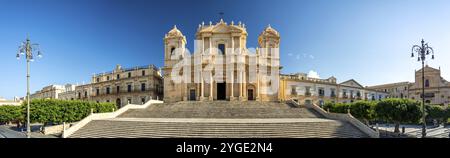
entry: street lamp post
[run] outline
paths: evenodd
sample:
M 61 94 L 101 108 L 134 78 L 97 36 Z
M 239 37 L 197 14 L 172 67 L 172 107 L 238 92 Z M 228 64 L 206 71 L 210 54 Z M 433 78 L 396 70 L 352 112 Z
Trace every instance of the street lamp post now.
M 431 54 L 432 56 L 431 60 L 432 59 L 434 59 L 434 52 L 432 48 L 428 46 L 428 43 L 425 43 L 423 39 L 422 38 L 421 45 L 422 46 L 416 45 L 415 44 L 412 48 L 411 58 L 412 57 L 414 57 L 414 52 L 416 52 L 418 56 L 418 61 L 422 63 L 422 95 L 421 93 L 422 101 L 422 114 L 423 112 L 422 119 L 422 123 L 423 121 L 422 128 L 422 138 L 425 138 L 426 136 L 426 125 L 425 118 L 426 114 L 425 109 L 425 86 L 424 67 L 424 63 L 426 59 L 426 56 Z
M 27 80 L 27 138 L 31 138 L 30 119 L 30 95 L 29 82 L 30 74 L 29 72 L 30 62 L 34 61 L 33 52 L 37 52 L 37 55 L 40 59 L 42 56 L 42 54 L 39 47 L 39 44 L 32 44 L 29 39 L 28 36 L 26 40 L 26 41 L 21 43 L 21 44 L 18 49 L 18 54 L 17 52 L 16 57 L 19 61 L 21 55 L 25 55 L 26 60 L 27 64 L 27 76 L 26 74 Z

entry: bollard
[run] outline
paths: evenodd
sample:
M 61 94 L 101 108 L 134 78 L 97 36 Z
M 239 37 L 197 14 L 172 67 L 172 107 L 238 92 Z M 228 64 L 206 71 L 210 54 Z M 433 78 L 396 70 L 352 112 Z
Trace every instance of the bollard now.
M 93 111 L 93 108 L 91 108 L 91 116 L 94 112 Z
M 62 137 L 64 137 L 65 131 L 66 127 L 65 129 L 66 126 L 64 121 L 63 123 L 63 128 L 62 133 Z
M 159 100 L 159 96 L 156 96 L 157 99 L 155 100 Z
M 330 113 L 329 108 L 327 108 L 327 113 Z
M 115 108 L 112 108 L 112 112 L 115 112 Z
M 349 114 L 351 114 L 350 109 L 349 107 L 347 110 L 348 115 Z

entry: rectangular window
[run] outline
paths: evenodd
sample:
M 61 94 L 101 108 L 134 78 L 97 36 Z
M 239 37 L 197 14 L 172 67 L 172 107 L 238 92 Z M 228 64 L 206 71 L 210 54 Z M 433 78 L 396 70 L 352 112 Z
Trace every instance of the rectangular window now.
M 145 76 L 145 70 L 142 71 L 142 76 Z
M 306 88 L 305 95 L 306 96 L 310 96 L 311 95 L 310 88 L 311 87 L 304 87 Z
M 127 85 L 127 92 L 131 92 L 131 88 L 132 86 L 131 85 Z
M 319 96 L 324 96 L 325 94 L 325 92 L 323 88 L 320 88 L 319 91 Z
M 220 44 L 219 43 L 218 48 L 220 52 L 217 53 L 222 55 L 225 54 L 225 44 Z
M 108 82 L 110 78 L 108 77 L 110 76 L 107 76 L 107 80 Z
M 128 78 L 131 78 L 131 72 L 128 73 Z
M 106 90 L 106 94 L 110 94 L 110 87 L 107 87 Z
M 96 78 L 96 82 L 100 82 L 100 78 Z
M 96 92 L 97 97 L 99 94 L 99 89 L 97 87 Z
M 117 80 L 120 79 L 120 74 L 117 74 L 116 80 L 117 78 Z
M 87 91 L 85 91 L 84 97 L 87 98 Z
M 120 86 L 117 86 L 116 89 L 116 93 L 119 93 L 120 91 Z
M 142 83 L 141 86 L 141 91 L 145 91 L 146 87 L 145 88 L 145 83 Z

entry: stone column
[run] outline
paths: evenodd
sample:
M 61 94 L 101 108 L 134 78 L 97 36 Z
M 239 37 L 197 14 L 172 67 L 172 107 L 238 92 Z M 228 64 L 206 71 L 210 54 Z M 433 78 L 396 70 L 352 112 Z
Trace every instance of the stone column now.
M 212 39 L 213 38 L 209 37 L 209 48 L 210 52 L 208 53 L 212 54 Z
M 239 93 L 239 99 L 242 100 L 243 98 L 242 90 L 243 88 L 243 78 L 242 74 L 243 74 L 241 70 L 239 70 L 239 79 L 241 82 L 239 84 L 239 90 L 240 88 Z
M 243 100 L 247 100 L 248 99 L 247 96 L 247 88 L 246 73 L 245 68 L 244 66 L 243 77 Z
M 231 74 L 231 90 L 230 101 L 234 100 L 234 69 L 233 72 Z
M 204 98 L 204 89 L 205 91 L 204 86 L 203 72 L 201 72 L 201 86 L 200 91 L 201 89 L 201 94 L 200 99 L 203 100 Z
M 186 82 L 183 82 L 184 86 L 183 84 L 184 92 L 183 101 L 187 101 L 188 99 L 188 87 Z
M 257 93 L 256 100 L 258 100 L 259 102 L 260 98 L 260 83 L 259 79 L 260 77 L 258 73 L 257 75 L 257 91 L 256 91 Z
M 213 81 L 212 72 L 209 74 L 211 74 L 210 77 L 210 94 L 209 99 L 212 101 L 214 99 L 213 96 Z

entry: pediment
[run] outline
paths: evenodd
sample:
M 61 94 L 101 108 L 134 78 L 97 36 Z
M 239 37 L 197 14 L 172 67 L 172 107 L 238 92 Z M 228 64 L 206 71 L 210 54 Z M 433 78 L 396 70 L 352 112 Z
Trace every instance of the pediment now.
M 342 85 L 351 87 L 360 88 L 364 88 L 362 85 L 355 81 L 356 80 L 351 79 L 351 80 L 346 81 L 339 84 Z
M 212 31 L 214 33 L 229 33 L 231 32 L 231 28 L 228 26 L 224 24 L 219 24 L 213 28 Z

